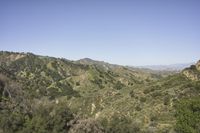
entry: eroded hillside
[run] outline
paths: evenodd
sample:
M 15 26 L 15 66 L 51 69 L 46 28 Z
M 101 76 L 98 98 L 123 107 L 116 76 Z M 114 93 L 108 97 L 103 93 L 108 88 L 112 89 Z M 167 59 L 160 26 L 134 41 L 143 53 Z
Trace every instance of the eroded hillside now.
M 184 132 L 181 127 L 186 123 L 180 122 L 183 114 L 177 111 L 181 108 L 186 108 L 183 103 L 188 101 L 186 106 L 195 105 L 194 110 L 197 110 L 195 114 L 197 117 L 195 124 L 188 125 L 186 131 L 198 132 L 199 114 L 199 94 L 200 90 L 199 75 L 199 61 L 196 65 L 189 68 L 180 73 L 175 73 L 163 74 L 143 71 L 142 69 L 137 69 L 95 61 L 87 59 L 76 61 L 72 61 L 44 56 L 39 56 L 29 53 L 0 52 L 0 69 L 1 77 L 0 81 L 1 105 L 1 127 L 0 132 L 31 132 L 91 132 L 125 133 L 132 132 L 176 132 Z M 12 121 L 5 121 L 11 112 L 9 119 Z M 189 122 L 190 118 L 185 118 L 184 121 Z M 8 128 L 10 123 L 13 127 Z M 53 123 L 48 123 L 49 119 Z M 189 114 L 193 116 L 194 112 Z M 41 116 L 46 113 L 45 117 Z M 49 125 L 52 128 L 48 129 Z

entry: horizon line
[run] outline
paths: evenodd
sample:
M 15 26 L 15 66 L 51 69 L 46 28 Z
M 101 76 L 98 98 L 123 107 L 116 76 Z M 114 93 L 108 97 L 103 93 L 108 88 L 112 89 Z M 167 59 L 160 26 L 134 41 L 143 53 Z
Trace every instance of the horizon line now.
M 195 64 L 195 62 L 199 61 L 197 60 L 198 61 L 185 62 L 181 62 L 166 64 L 152 64 L 136 65 L 125 64 L 115 63 L 111 63 L 113 62 L 97 59 L 92 58 L 88 57 L 85 57 L 77 59 L 73 59 L 67 58 L 63 56 L 62 56 L 46 55 L 33 52 L 18 51 L 14 51 L 0 50 L 0 52 L 7 52 L 14 53 L 29 54 L 33 54 L 37 56 L 41 56 L 45 57 L 56 58 L 65 59 L 71 61 L 77 61 L 85 59 L 89 59 L 95 61 L 107 63 L 113 65 L 127 66 L 130 67 L 145 67 L 160 66 L 170 66 L 175 65 L 190 64 Z

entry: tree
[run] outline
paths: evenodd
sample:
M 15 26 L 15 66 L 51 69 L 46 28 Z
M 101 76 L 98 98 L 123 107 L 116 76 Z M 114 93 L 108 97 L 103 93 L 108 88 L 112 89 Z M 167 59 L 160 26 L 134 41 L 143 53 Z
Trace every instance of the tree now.
M 176 108 L 176 114 L 177 122 L 175 128 L 178 133 L 199 133 L 200 131 L 200 97 L 195 97 L 197 98 L 185 99 L 184 99 L 177 103 Z

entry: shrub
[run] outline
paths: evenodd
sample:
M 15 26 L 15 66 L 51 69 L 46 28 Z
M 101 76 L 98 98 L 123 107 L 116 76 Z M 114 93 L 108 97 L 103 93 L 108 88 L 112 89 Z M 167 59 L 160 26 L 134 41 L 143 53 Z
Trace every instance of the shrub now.
M 140 102 L 144 102 L 142 103 L 146 102 L 147 99 L 145 97 L 141 97 L 140 100 Z
M 23 113 L 23 111 L 12 111 L 4 109 L 3 111 L 0 111 L 0 130 L 1 130 L 6 133 L 64 133 L 69 131 L 70 126 L 68 125 L 69 121 L 70 121 L 74 118 L 70 110 L 64 104 L 60 104 L 52 105 L 54 104 L 50 105 L 45 105 L 35 106 L 32 112 L 27 113 Z
M 76 82 L 76 86 L 80 86 L 80 82 Z
M 114 88 L 116 88 L 118 90 L 122 89 L 124 86 L 119 80 L 115 85 Z
M 169 96 L 165 96 L 164 99 L 164 105 L 169 105 L 170 103 L 170 97 Z
M 72 120 L 70 131 L 69 129 L 69 133 L 104 133 L 104 130 L 100 123 L 98 122 L 94 119 L 90 119 L 92 118 L 88 119 L 81 119 L 73 121 Z
M 131 90 L 129 94 L 132 98 L 135 97 L 135 94 L 133 90 L 132 91 Z
M 68 124 L 73 118 L 73 116 L 70 110 L 63 104 L 55 104 L 57 105 L 43 106 L 39 106 L 34 113 L 32 118 L 28 119 L 25 124 L 25 128 L 23 130 L 24 132 L 35 133 L 35 132 L 40 133 L 64 133 L 68 131 L 70 127 Z
M 103 125 L 104 125 L 105 131 L 107 133 L 140 133 L 140 125 L 137 123 L 133 121 L 129 118 L 119 114 L 114 114 L 110 120 L 109 121 L 107 120 L 102 121 Z
M 180 101 L 176 104 L 176 114 L 177 122 L 175 128 L 178 133 L 199 133 L 200 129 L 200 97 L 195 97 L 197 98 L 185 99 L 184 99 Z

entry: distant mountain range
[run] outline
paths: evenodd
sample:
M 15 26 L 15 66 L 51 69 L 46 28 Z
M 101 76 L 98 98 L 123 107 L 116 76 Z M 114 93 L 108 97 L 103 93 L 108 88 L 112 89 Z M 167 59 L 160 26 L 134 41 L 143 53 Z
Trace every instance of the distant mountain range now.
M 131 67 L 136 69 L 140 68 L 139 69 L 143 70 L 147 69 L 146 70 L 150 69 L 154 71 L 181 71 L 186 68 L 191 66 L 192 65 L 196 63 L 194 62 L 190 62 L 192 63 L 180 63 L 176 64 L 164 65 L 152 65 L 136 66 L 126 66 L 130 68 L 131 68 Z M 94 64 L 103 66 L 103 67 L 108 69 L 109 68 L 118 67 L 121 65 L 111 64 L 103 61 L 99 61 L 88 58 L 84 58 L 76 61 L 75 62 L 82 64 L 87 64 L 94 65 Z
M 158 71 L 164 71 L 162 72 L 166 71 L 170 72 L 171 71 L 179 72 L 186 68 L 191 66 L 192 65 L 196 63 L 194 62 L 190 62 L 192 63 L 181 63 L 177 64 L 163 65 L 152 65 L 136 66 L 124 66 L 130 69 L 140 70 L 145 71 L 152 71 L 150 72 L 155 71 L 153 72 Z M 95 60 L 88 58 L 85 58 L 75 61 L 76 63 L 85 64 L 94 65 L 98 65 L 104 67 L 106 69 L 114 68 L 116 67 L 120 67 L 120 65 L 107 63 L 107 62 Z
M 188 67 L 192 65 L 193 64 L 195 63 L 193 62 L 191 63 L 184 63 L 178 64 L 164 65 L 150 65 L 142 66 L 138 66 L 138 68 L 145 68 L 153 70 L 162 71 L 179 71 L 183 70 L 183 69 Z

